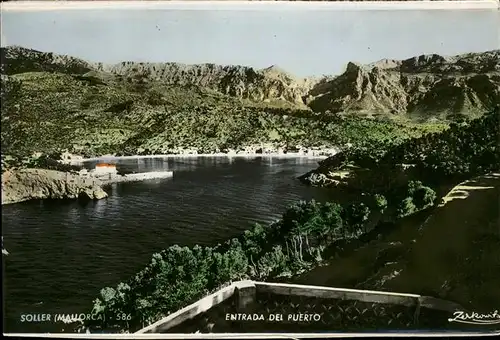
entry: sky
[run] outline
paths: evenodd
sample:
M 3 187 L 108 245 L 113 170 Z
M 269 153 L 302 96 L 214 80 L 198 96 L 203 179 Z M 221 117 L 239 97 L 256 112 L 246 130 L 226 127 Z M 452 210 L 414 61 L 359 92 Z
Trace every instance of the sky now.
M 370 11 L 325 9 L 321 10 L 279 10 L 265 11 L 248 8 L 244 10 L 164 10 L 126 9 L 27 11 L 3 11 L 2 16 L 2 45 L 18 45 L 43 51 L 66 54 L 91 61 L 109 63 L 128 61 L 235 64 L 264 68 L 274 65 L 300 77 L 329 75 L 342 73 L 348 61 L 368 63 L 384 58 L 401 59 L 431 53 L 450 55 L 471 52 L 478 52 L 500 48 L 500 11 L 492 9 L 474 10 L 438 10 Z

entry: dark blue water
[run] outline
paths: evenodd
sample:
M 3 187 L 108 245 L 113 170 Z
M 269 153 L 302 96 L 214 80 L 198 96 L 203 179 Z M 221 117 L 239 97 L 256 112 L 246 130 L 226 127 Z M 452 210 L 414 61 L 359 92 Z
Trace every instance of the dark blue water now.
M 4 259 L 4 272 L 5 332 L 39 332 L 56 331 L 61 326 L 49 322 L 33 323 L 20 322 L 21 313 L 75 313 L 86 311 L 102 288 L 116 285 L 142 269 L 149 261 L 152 254 L 174 244 L 189 245 L 199 244 L 212 245 L 238 235 L 257 222 L 268 222 L 280 217 L 286 206 L 301 199 L 316 199 L 322 201 L 330 199 L 328 190 L 308 187 L 301 184 L 296 177 L 316 167 L 318 160 L 302 158 L 232 158 L 173 158 L 159 159 L 122 160 L 117 167 L 128 171 L 152 171 L 164 169 L 174 170 L 174 178 L 141 182 L 115 184 L 108 188 L 109 197 L 104 200 L 82 204 L 75 201 L 35 201 L 3 206 L 2 215 L 4 246 L 11 254 Z

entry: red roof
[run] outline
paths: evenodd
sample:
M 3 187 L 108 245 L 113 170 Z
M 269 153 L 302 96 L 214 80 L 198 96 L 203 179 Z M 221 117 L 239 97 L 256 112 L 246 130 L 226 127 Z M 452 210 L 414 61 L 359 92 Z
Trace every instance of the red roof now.
M 96 167 L 113 167 L 113 168 L 117 166 L 115 164 L 103 163 L 98 163 L 100 164 L 96 164 Z

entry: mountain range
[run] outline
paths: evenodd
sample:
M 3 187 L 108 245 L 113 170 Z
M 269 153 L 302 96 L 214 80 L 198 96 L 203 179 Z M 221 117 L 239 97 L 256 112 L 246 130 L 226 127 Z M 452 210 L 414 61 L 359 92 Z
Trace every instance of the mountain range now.
M 258 70 L 249 66 L 204 64 L 189 65 L 169 62 L 161 63 L 125 62 L 114 64 L 92 63 L 78 58 L 33 50 L 16 46 L 1 48 L 2 73 L 8 75 L 30 72 L 53 72 L 79 75 L 90 82 L 108 84 L 123 81 L 131 83 L 157 83 L 184 86 L 194 86 L 212 90 L 225 95 L 257 102 L 271 102 L 317 112 L 327 112 L 345 114 L 353 114 L 364 117 L 385 116 L 404 116 L 421 120 L 432 118 L 453 119 L 462 115 L 475 115 L 490 109 L 500 102 L 500 50 L 446 57 L 434 54 L 418 56 L 403 60 L 384 59 L 368 65 L 350 62 L 342 74 L 323 77 L 297 78 L 276 66 Z

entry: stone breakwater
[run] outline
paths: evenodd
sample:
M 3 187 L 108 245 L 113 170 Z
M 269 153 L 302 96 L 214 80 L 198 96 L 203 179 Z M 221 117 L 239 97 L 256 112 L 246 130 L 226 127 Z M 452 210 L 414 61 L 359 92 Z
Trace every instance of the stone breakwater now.
M 173 171 L 161 171 L 159 172 L 155 172 L 135 173 L 122 175 L 112 174 L 104 174 L 99 176 L 93 175 L 88 175 L 88 178 L 95 178 L 99 180 L 103 185 L 105 185 L 122 182 L 131 182 L 148 180 L 155 179 L 169 178 L 173 177 Z
M 101 188 L 102 182 L 94 178 L 85 178 L 77 174 L 43 169 L 24 169 L 8 170 L 2 174 L 2 205 L 21 202 L 36 199 L 79 199 L 94 200 L 106 198 L 109 195 Z

